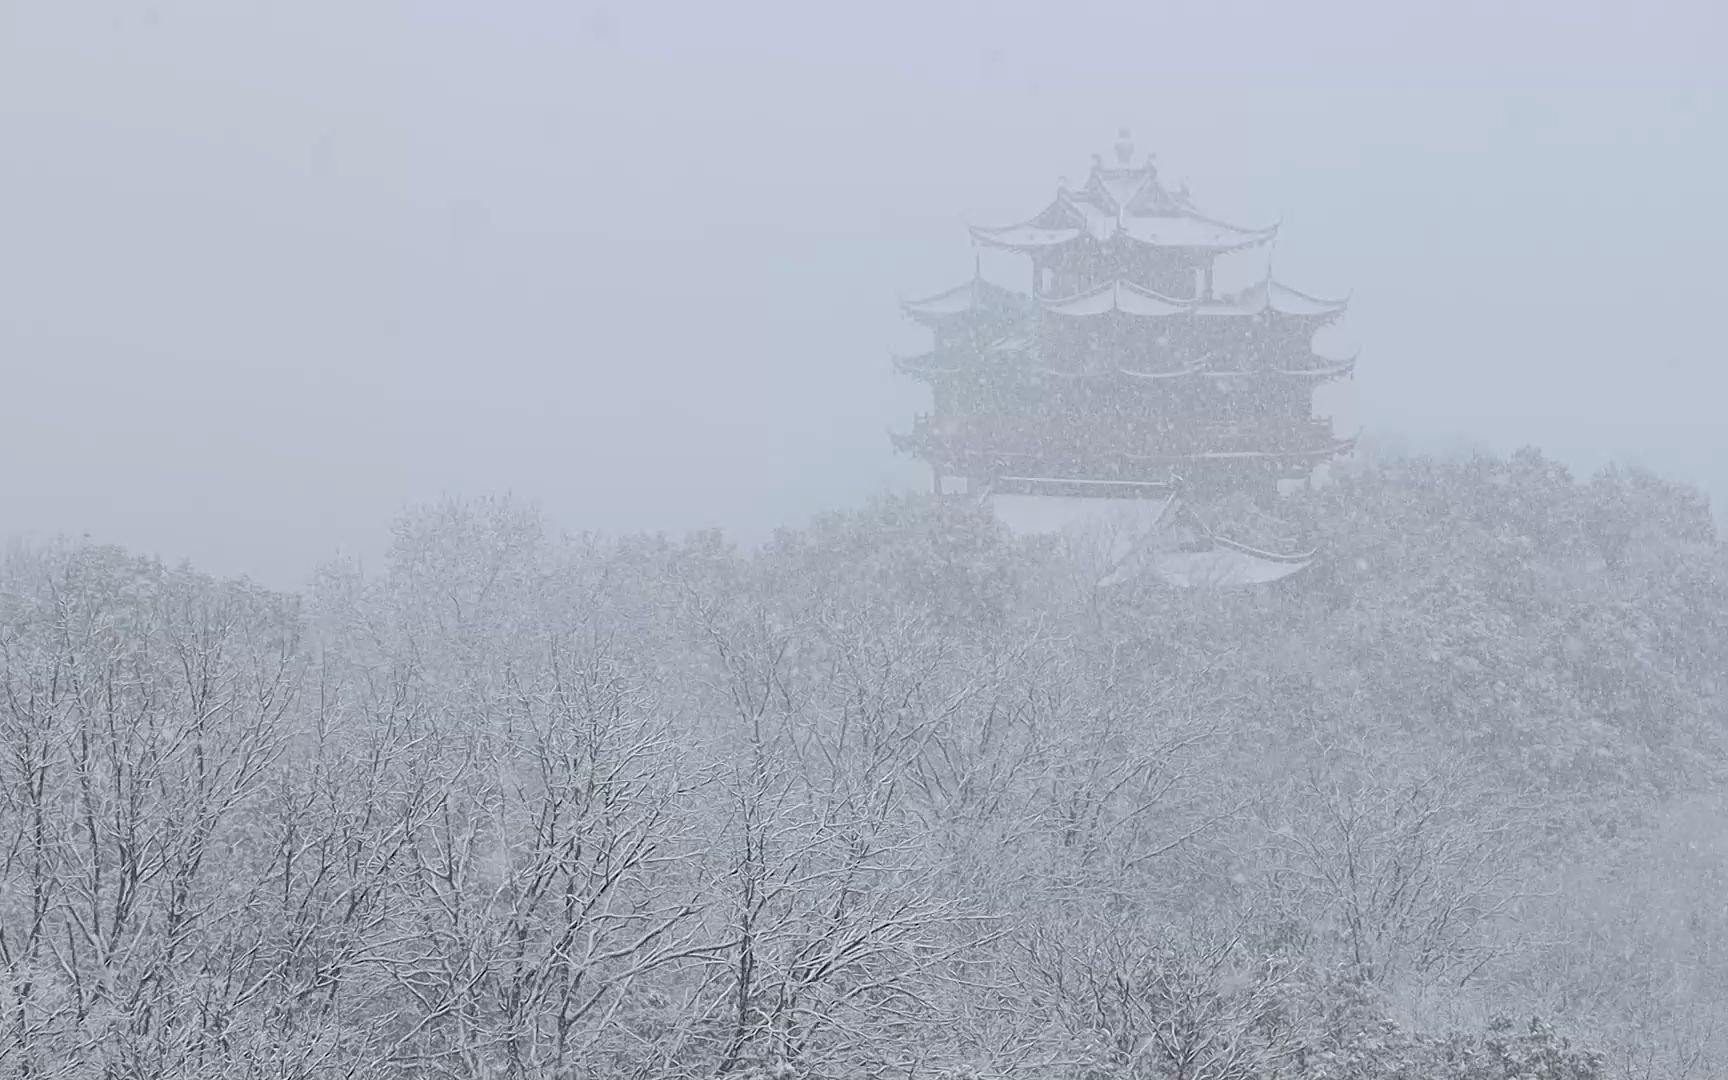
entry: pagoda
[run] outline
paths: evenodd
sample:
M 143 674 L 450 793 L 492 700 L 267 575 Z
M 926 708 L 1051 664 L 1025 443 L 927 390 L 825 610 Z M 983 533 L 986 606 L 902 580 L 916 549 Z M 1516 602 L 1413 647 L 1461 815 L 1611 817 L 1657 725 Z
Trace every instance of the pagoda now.
M 906 315 L 932 332 L 933 348 L 920 355 L 896 358 L 897 368 L 931 386 L 934 408 L 894 443 L 931 466 L 936 494 L 964 493 L 1003 502 L 1133 509 L 1142 524 L 1116 545 L 1110 576 L 1114 581 L 1145 568 L 1176 585 L 1270 581 L 1301 569 L 1314 554 L 1261 522 L 1218 522 L 1218 507 L 1270 507 L 1282 482 L 1302 481 L 1352 445 L 1312 411 L 1316 386 L 1352 374 L 1355 358 L 1327 358 L 1314 350 L 1315 334 L 1344 315 L 1347 301 L 1313 296 L 1274 279 L 1269 268 L 1277 227 L 1247 228 L 1206 216 L 1191 201 L 1186 185 L 1166 187 L 1150 154 L 1139 161 L 1124 130 L 1109 161 L 1096 155 L 1084 185 L 1060 184 L 1051 204 L 1024 223 L 971 229 L 974 245 L 1030 258 L 1030 293 L 985 281 L 979 265 L 970 281 L 935 295 L 902 302 Z M 1224 289 L 1219 260 L 1241 253 L 1264 263 L 1245 286 Z

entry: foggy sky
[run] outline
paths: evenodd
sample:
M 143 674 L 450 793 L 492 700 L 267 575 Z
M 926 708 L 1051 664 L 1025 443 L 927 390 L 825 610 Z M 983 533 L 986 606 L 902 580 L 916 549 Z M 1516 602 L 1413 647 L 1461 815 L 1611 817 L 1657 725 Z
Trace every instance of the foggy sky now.
M 720 525 L 750 540 L 820 509 L 927 482 L 924 470 L 892 453 L 885 434 L 923 405 L 921 388 L 891 371 L 888 351 L 918 344 L 896 315 L 896 295 L 940 290 L 971 273 L 966 225 L 1027 218 L 1127 125 L 1208 212 L 1253 226 L 1281 219 L 1278 274 L 1303 290 L 1354 295 L 1347 327 L 1362 361 L 1334 410 L 1339 427 L 1435 445 L 1541 446 L 1584 471 L 1614 457 L 1643 463 L 1728 499 L 1727 378 L 1718 318 L 1728 224 L 1719 4 L 1691 3 L 1224 3 L 740 2 L 0 0 L 0 534 L 82 534 L 290 587 L 337 548 L 375 556 L 401 506 L 445 493 L 515 492 L 567 529 L 671 530 Z

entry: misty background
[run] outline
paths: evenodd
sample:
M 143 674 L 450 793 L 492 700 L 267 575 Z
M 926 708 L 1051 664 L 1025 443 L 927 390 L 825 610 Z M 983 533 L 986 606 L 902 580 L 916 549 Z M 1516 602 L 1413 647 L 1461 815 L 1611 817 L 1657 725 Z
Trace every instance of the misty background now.
M 380 552 L 397 508 L 442 493 L 517 492 L 568 529 L 679 531 L 717 524 L 749 540 L 815 511 L 928 481 L 885 437 L 923 405 L 922 388 L 890 371 L 889 349 L 911 347 L 895 299 L 956 284 L 973 266 L 964 224 L 1023 220 L 1125 127 L 1213 214 L 1252 226 L 1281 219 L 1278 274 L 1306 291 L 1354 295 L 1347 327 L 1363 358 L 1335 411 L 1338 428 L 1429 447 L 1537 445 L 1581 471 L 1625 459 L 1728 498 L 1728 442 L 1719 422 L 1728 387 L 1718 320 L 1728 222 L 1718 3 L 1005 3 L 121 2 L 0 0 L 0 533 L 79 534 L 290 587 L 333 551 Z

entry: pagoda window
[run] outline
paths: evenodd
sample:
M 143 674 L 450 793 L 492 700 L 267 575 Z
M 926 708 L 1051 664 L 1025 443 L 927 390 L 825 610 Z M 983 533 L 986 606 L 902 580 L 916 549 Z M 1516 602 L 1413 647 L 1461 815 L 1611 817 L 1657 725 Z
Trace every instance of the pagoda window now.
M 1041 295 L 1050 296 L 1056 281 L 1056 273 L 1053 267 L 1045 266 L 1039 270 L 1039 287 Z

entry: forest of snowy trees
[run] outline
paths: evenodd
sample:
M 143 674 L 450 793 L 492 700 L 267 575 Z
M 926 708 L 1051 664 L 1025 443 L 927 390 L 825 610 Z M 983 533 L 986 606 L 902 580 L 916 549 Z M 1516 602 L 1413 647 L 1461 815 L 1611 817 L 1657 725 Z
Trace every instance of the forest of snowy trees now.
M 0 580 L 0 1074 L 16 1077 L 1073 1078 L 1542 1079 L 1719 1077 L 1728 1071 L 1728 805 L 1723 673 L 1728 670 L 1728 559 L 1700 496 L 1633 470 L 1579 480 L 1530 450 L 1505 459 L 1388 459 L 1286 506 L 1322 539 L 1323 562 L 1269 590 L 1173 593 L 1148 581 L 1103 591 L 1083 545 L 1011 537 L 982 510 L 920 498 L 876 501 L 743 551 L 720 538 L 560 538 L 521 504 L 453 502 L 406 515 L 383 567 L 332 564 L 297 598 L 84 543 L 11 549 Z

